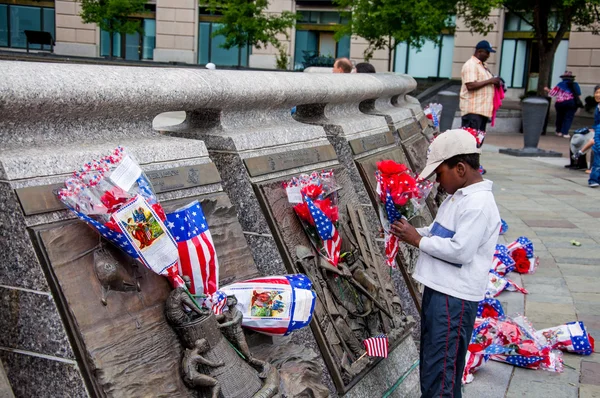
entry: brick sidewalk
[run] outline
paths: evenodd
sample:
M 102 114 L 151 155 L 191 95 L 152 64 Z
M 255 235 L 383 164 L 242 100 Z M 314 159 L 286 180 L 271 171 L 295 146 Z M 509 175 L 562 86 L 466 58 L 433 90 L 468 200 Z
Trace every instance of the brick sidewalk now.
M 494 182 L 494 192 L 501 215 L 509 224 L 509 232 L 501 238 L 501 243 L 508 243 L 520 236 L 527 236 L 534 242 L 536 254 L 540 257 L 541 263 L 536 273 L 530 276 L 511 273 L 509 277 L 529 290 L 528 296 L 517 292 L 504 292 L 498 297 L 508 315 L 524 313 L 537 330 L 576 320 L 583 321 L 591 334 L 600 341 L 600 190 L 587 187 L 587 177 L 583 172 L 566 170 L 561 165 L 551 164 L 532 159 L 512 157 L 484 151 L 482 162 L 488 171 L 486 177 Z M 568 365 L 560 375 L 542 370 L 530 370 L 490 361 L 476 374 L 474 382 L 464 387 L 466 398 L 491 397 L 558 397 L 579 398 L 600 397 L 600 354 L 582 356 L 564 353 L 564 362 Z M 485 143 L 503 147 L 510 146 L 519 140 L 522 147 L 522 135 L 497 135 L 489 134 Z M 542 137 L 540 148 L 547 149 L 568 148 L 566 139 L 553 136 Z M 574 239 L 582 243 L 578 248 L 569 242 Z

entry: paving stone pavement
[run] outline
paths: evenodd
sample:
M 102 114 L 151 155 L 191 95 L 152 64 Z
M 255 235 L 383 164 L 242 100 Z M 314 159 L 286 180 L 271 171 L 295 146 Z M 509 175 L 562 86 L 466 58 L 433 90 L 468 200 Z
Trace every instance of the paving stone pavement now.
M 540 258 L 540 266 L 534 275 L 510 274 L 510 278 L 528 290 L 529 294 L 525 295 L 518 292 L 504 292 L 498 297 L 508 315 L 525 314 L 537 330 L 577 320 L 584 322 L 590 334 L 600 340 L 600 190 L 587 187 L 587 175 L 583 172 L 566 170 L 563 166 L 567 159 L 553 160 L 518 158 L 497 153 L 497 148 L 487 144 L 487 140 L 481 160 L 488 173 L 484 176 L 494 182 L 494 192 L 501 216 L 510 225 L 507 234 L 500 237 L 500 243 L 510 243 L 520 236 L 526 236 L 533 241 L 536 253 Z M 560 374 L 539 370 L 529 370 L 491 361 L 476 373 L 472 383 L 463 387 L 465 398 L 539 397 L 551 398 L 600 398 L 600 353 L 584 356 L 564 353 L 565 370 Z M 572 239 L 580 242 L 581 246 L 577 247 L 571 244 Z

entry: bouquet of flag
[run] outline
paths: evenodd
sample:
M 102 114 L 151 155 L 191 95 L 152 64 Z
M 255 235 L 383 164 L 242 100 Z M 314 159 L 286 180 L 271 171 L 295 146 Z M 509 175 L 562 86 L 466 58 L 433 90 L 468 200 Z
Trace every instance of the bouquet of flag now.
M 486 363 L 489 359 L 531 369 L 541 369 L 553 372 L 562 372 L 563 368 L 562 353 L 536 336 L 535 331 L 525 317 L 519 316 L 515 318 L 505 317 L 495 318 L 477 318 L 466 357 L 466 363 L 463 375 L 463 383 L 470 383 L 473 379 L 473 373 Z
M 294 210 L 311 242 L 318 252 L 332 265 L 337 266 L 340 258 L 341 244 L 341 238 L 338 231 L 338 218 L 339 220 L 337 189 L 333 171 L 323 171 L 321 172 L 314 172 L 310 175 L 304 174 L 294 178 L 284 183 L 289 202 L 294 204 Z
M 178 259 L 176 272 L 181 276 L 188 276 L 191 282 L 190 293 L 197 298 L 200 305 L 213 310 L 217 314 L 221 314 L 226 301 L 226 295 L 219 290 L 219 267 L 218 260 L 212 237 L 200 203 L 196 200 L 166 215 L 167 220 L 166 224 L 177 245 Z
M 99 232 L 102 236 L 156 273 L 168 277 L 174 286 L 180 286 L 184 284 L 177 272 L 178 251 L 176 242 L 164 223 L 166 216 L 152 189 L 148 179 L 134 158 L 123 147 L 117 147 L 110 155 L 88 162 L 65 181 L 65 187 L 57 192 L 58 198 L 82 220 Z
M 285 336 L 296 330 L 309 325 L 312 319 L 317 295 L 312 290 L 312 283 L 308 277 L 302 274 L 263 277 L 235 283 L 222 287 L 220 291 L 227 295 L 235 295 L 238 302 L 237 306 L 243 314 L 242 326 L 260 333 L 275 336 Z
M 395 259 L 399 249 L 399 241 L 390 231 L 391 224 L 403 218 L 409 220 L 416 216 L 420 210 L 425 204 L 426 199 L 433 186 L 432 181 L 419 179 L 403 164 L 396 163 L 392 160 L 384 160 L 377 163 L 377 170 L 375 174 L 377 183 L 377 191 L 380 201 L 379 212 L 385 235 L 385 241 L 386 263 L 393 268 L 397 267 Z
M 506 247 L 509 254 L 514 262 L 515 271 L 519 273 L 534 274 L 539 264 L 539 258 L 534 255 L 534 245 L 529 238 L 522 236 L 517 239 Z
M 591 355 L 595 349 L 593 337 L 587 331 L 582 321 L 572 322 L 562 325 L 545 329 L 539 330 L 534 335 L 541 341 L 550 346 L 551 348 L 583 355 Z

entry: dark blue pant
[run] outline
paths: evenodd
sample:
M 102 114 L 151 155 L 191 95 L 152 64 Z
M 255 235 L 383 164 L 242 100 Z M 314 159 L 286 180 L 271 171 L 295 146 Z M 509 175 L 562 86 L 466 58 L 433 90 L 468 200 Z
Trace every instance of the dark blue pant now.
M 465 357 L 472 333 L 477 310 L 478 303 L 459 299 L 425 287 L 422 302 L 420 354 L 420 380 L 422 397 L 448 397 L 461 398 L 461 380 L 465 362 Z
M 568 136 L 577 108 L 573 99 L 568 101 L 558 102 L 555 104 L 556 114 L 556 131 Z
M 595 143 L 593 147 L 593 152 L 591 169 L 591 173 L 589 177 L 588 184 L 595 183 L 600 183 L 600 144 Z

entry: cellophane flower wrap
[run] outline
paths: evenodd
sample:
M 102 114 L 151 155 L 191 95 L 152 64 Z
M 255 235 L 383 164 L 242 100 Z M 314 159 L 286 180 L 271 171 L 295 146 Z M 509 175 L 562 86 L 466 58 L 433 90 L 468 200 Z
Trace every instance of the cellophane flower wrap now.
M 436 131 L 439 131 L 439 124 L 443 108 L 442 104 L 436 103 L 431 103 L 425 107 L 423 111 L 426 117 L 432 121 L 433 126 Z
M 110 155 L 88 162 L 65 181 L 65 188 L 58 191 L 57 195 L 60 200 L 83 221 L 89 225 L 109 241 L 156 273 L 168 277 L 174 286 L 183 286 L 183 282 L 177 271 L 178 252 L 176 243 L 165 224 L 166 216 L 152 189 L 150 182 L 135 159 L 122 147 L 117 147 Z
M 420 179 L 405 165 L 391 160 L 384 160 L 377 163 L 376 179 L 377 183 L 377 193 L 379 197 L 379 209 L 380 219 L 384 230 L 385 238 L 386 264 L 393 268 L 397 268 L 396 258 L 399 248 L 399 241 L 390 231 L 391 224 L 403 218 L 410 220 L 417 215 L 422 208 L 433 186 L 432 181 Z
M 466 363 L 462 379 L 464 384 L 472 381 L 474 372 L 484 365 L 489 359 L 531 369 L 541 369 L 553 372 L 562 372 L 563 366 L 562 353 L 544 340 L 538 337 L 535 330 L 524 316 L 512 317 L 502 317 L 496 318 L 476 318 L 474 329 L 466 357 Z
M 339 219 L 337 187 L 333 171 L 322 171 L 309 174 L 303 174 L 284 183 L 289 202 L 294 204 L 294 210 L 311 242 L 318 252 L 332 265 L 337 266 L 340 258 L 341 244 L 341 238 L 338 231 L 338 223 Z

